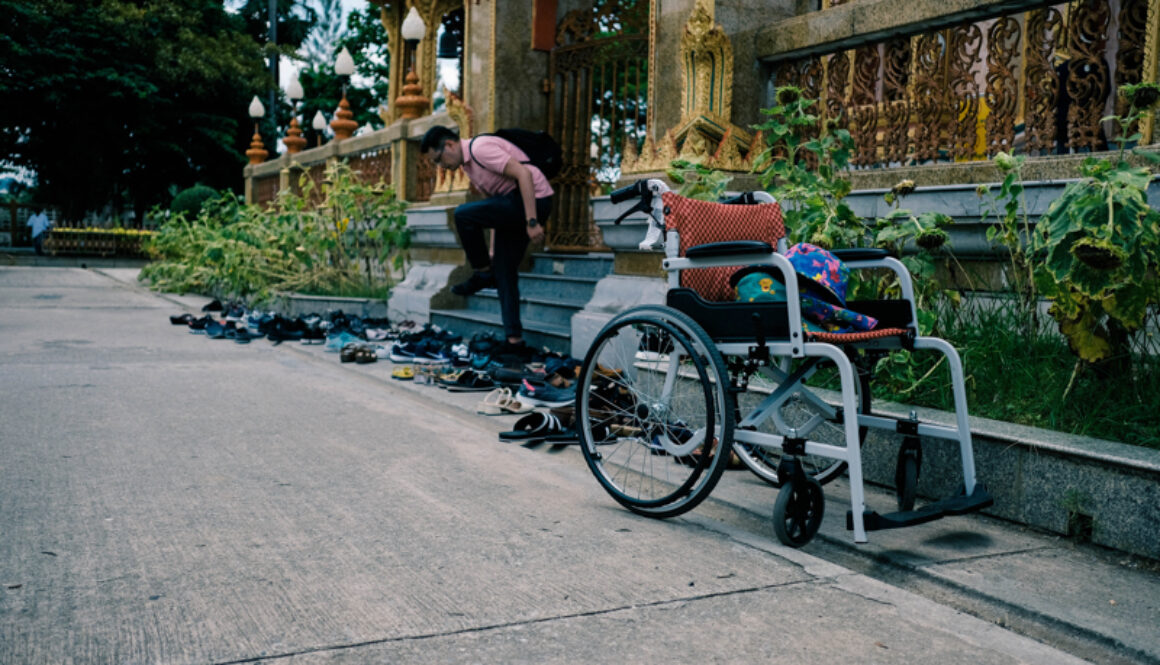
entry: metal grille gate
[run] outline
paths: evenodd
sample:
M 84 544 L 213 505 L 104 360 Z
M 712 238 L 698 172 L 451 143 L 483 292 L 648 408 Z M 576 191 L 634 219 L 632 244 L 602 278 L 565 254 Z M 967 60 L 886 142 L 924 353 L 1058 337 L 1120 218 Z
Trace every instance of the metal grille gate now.
M 648 0 L 598 0 L 592 9 L 569 12 L 557 26 L 556 47 L 550 54 L 548 87 L 550 103 L 549 131 L 560 143 L 563 150 L 563 168 L 553 184 L 556 192 L 556 207 L 548 231 L 547 246 L 556 251 L 587 251 L 601 246 L 600 234 L 592 219 L 589 198 L 600 181 L 615 180 L 625 142 L 631 139 L 638 147 L 645 137 L 647 88 L 648 30 Z

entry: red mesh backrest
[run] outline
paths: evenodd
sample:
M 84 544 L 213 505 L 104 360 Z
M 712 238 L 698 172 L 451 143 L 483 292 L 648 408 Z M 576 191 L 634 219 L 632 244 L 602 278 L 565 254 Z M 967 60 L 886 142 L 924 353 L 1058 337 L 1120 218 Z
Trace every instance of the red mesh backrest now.
M 688 248 L 711 243 L 746 240 L 765 242 L 775 248 L 785 232 L 781 209 L 777 202 L 751 205 L 729 205 L 686 198 L 672 192 L 662 193 L 667 229 L 676 230 L 680 236 L 679 255 L 683 257 Z M 705 300 L 718 302 L 734 300 L 735 296 L 728 279 L 739 266 L 689 269 L 681 272 L 680 285 L 694 289 Z

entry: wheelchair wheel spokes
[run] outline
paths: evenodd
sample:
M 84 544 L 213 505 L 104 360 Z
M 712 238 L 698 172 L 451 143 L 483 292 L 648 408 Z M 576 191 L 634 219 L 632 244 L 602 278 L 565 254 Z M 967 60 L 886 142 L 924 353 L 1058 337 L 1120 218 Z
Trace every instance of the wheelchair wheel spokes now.
M 621 504 L 641 514 L 664 517 L 680 514 L 694 507 L 709 494 L 728 462 L 728 455 L 721 454 L 731 439 L 731 422 L 723 415 L 732 412 L 727 391 L 724 366 L 713 346 L 690 340 L 689 331 L 649 311 L 631 310 L 613 319 L 596 338 L 582 366 L 578 384 L 577 419 L 584 458 L 603 487 Z
M 841 395 L 834 382 L 833 363 L 824 360 L 801 378 L 799 388 L 773 408 L 768 419 L 759 427 L 759 431 L 786 436 L 793 430 L 797 436 L 818 442 L 842 447 L 846 445 L 844 427 L 839 409 L 830 403 Z M 767 482 L 780 487 L 785 480 L 778 477 L 777 471 L 782 455 L 782 450 L 737 442 L 735 446 L 737 454 L 751 471 Z M 798 458 L 806 475 L 815 479 L 821 484 L 825 484 L 840 476 L 847 466 L 844 461 L 816 455 L 800 455 Z M 855 401 L 860 413 L 868 413 L 870 408 L 869 380 L 865 373 L 858 371 L 855 382 Z M 791 373 L 774 369 L 763 373 L 762 379 L 753 385 L 775 390 Z M 754 394 L 747 399 L 751 408 L 761 401 L 762 394 Z M 860 443 L 865 441 L 866 427 L 859 429 Z

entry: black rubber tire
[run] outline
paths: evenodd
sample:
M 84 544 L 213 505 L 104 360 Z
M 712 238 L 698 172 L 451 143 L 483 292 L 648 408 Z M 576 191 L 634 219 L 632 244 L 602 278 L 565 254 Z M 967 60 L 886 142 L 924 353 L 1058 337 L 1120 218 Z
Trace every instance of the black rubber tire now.
M 723 360 L 703 329 L 689 319 L 676 326 L 672 317 L 650 306 L 626 311 L 610 321 L 597 336 L 586 355 L 577 382 L 576 422 L 585 461 L 604 489 L 623 506 L 639 514 L 660 518 L 676 516 L 692 509 L 709 495 L 729 463 L 733 426 L 733 404 Z M 672 344 L 672 353 L 640 352 L 636 343 L 650 335 Z M 667 454 L 665 446 L 704 451 L 699 442 L 710 441 L 708 454 Z M 680 376 L 665 394 L 664 383 L 674 362 Z M 610 388 L 614 389 L 613 404 L 601 394 Z M 607 369 L 622 370 L 612 379 L 607 375 Z M 607 437 L 608 428 L 622 433 Z
M 773 523 L 775 534 L 780 542 L 789 547 L 800 548 L 812 540 L 820 527 L 824 514 L 825 505 L 823 492 L 820 483 L 813 478 L 808 476 L 803 479 L 792 480 L 780 489 L 773 510 Z

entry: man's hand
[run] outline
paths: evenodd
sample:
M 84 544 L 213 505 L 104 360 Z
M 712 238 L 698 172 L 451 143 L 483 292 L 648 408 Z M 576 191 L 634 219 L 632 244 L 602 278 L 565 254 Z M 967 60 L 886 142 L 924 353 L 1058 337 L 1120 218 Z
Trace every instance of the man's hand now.
M 529 239 L 532 243 L 538 242 L 544 238 L 545 233 L 543 225 L 537 224 L 534 226 L 527 227 L 527 232 Z

